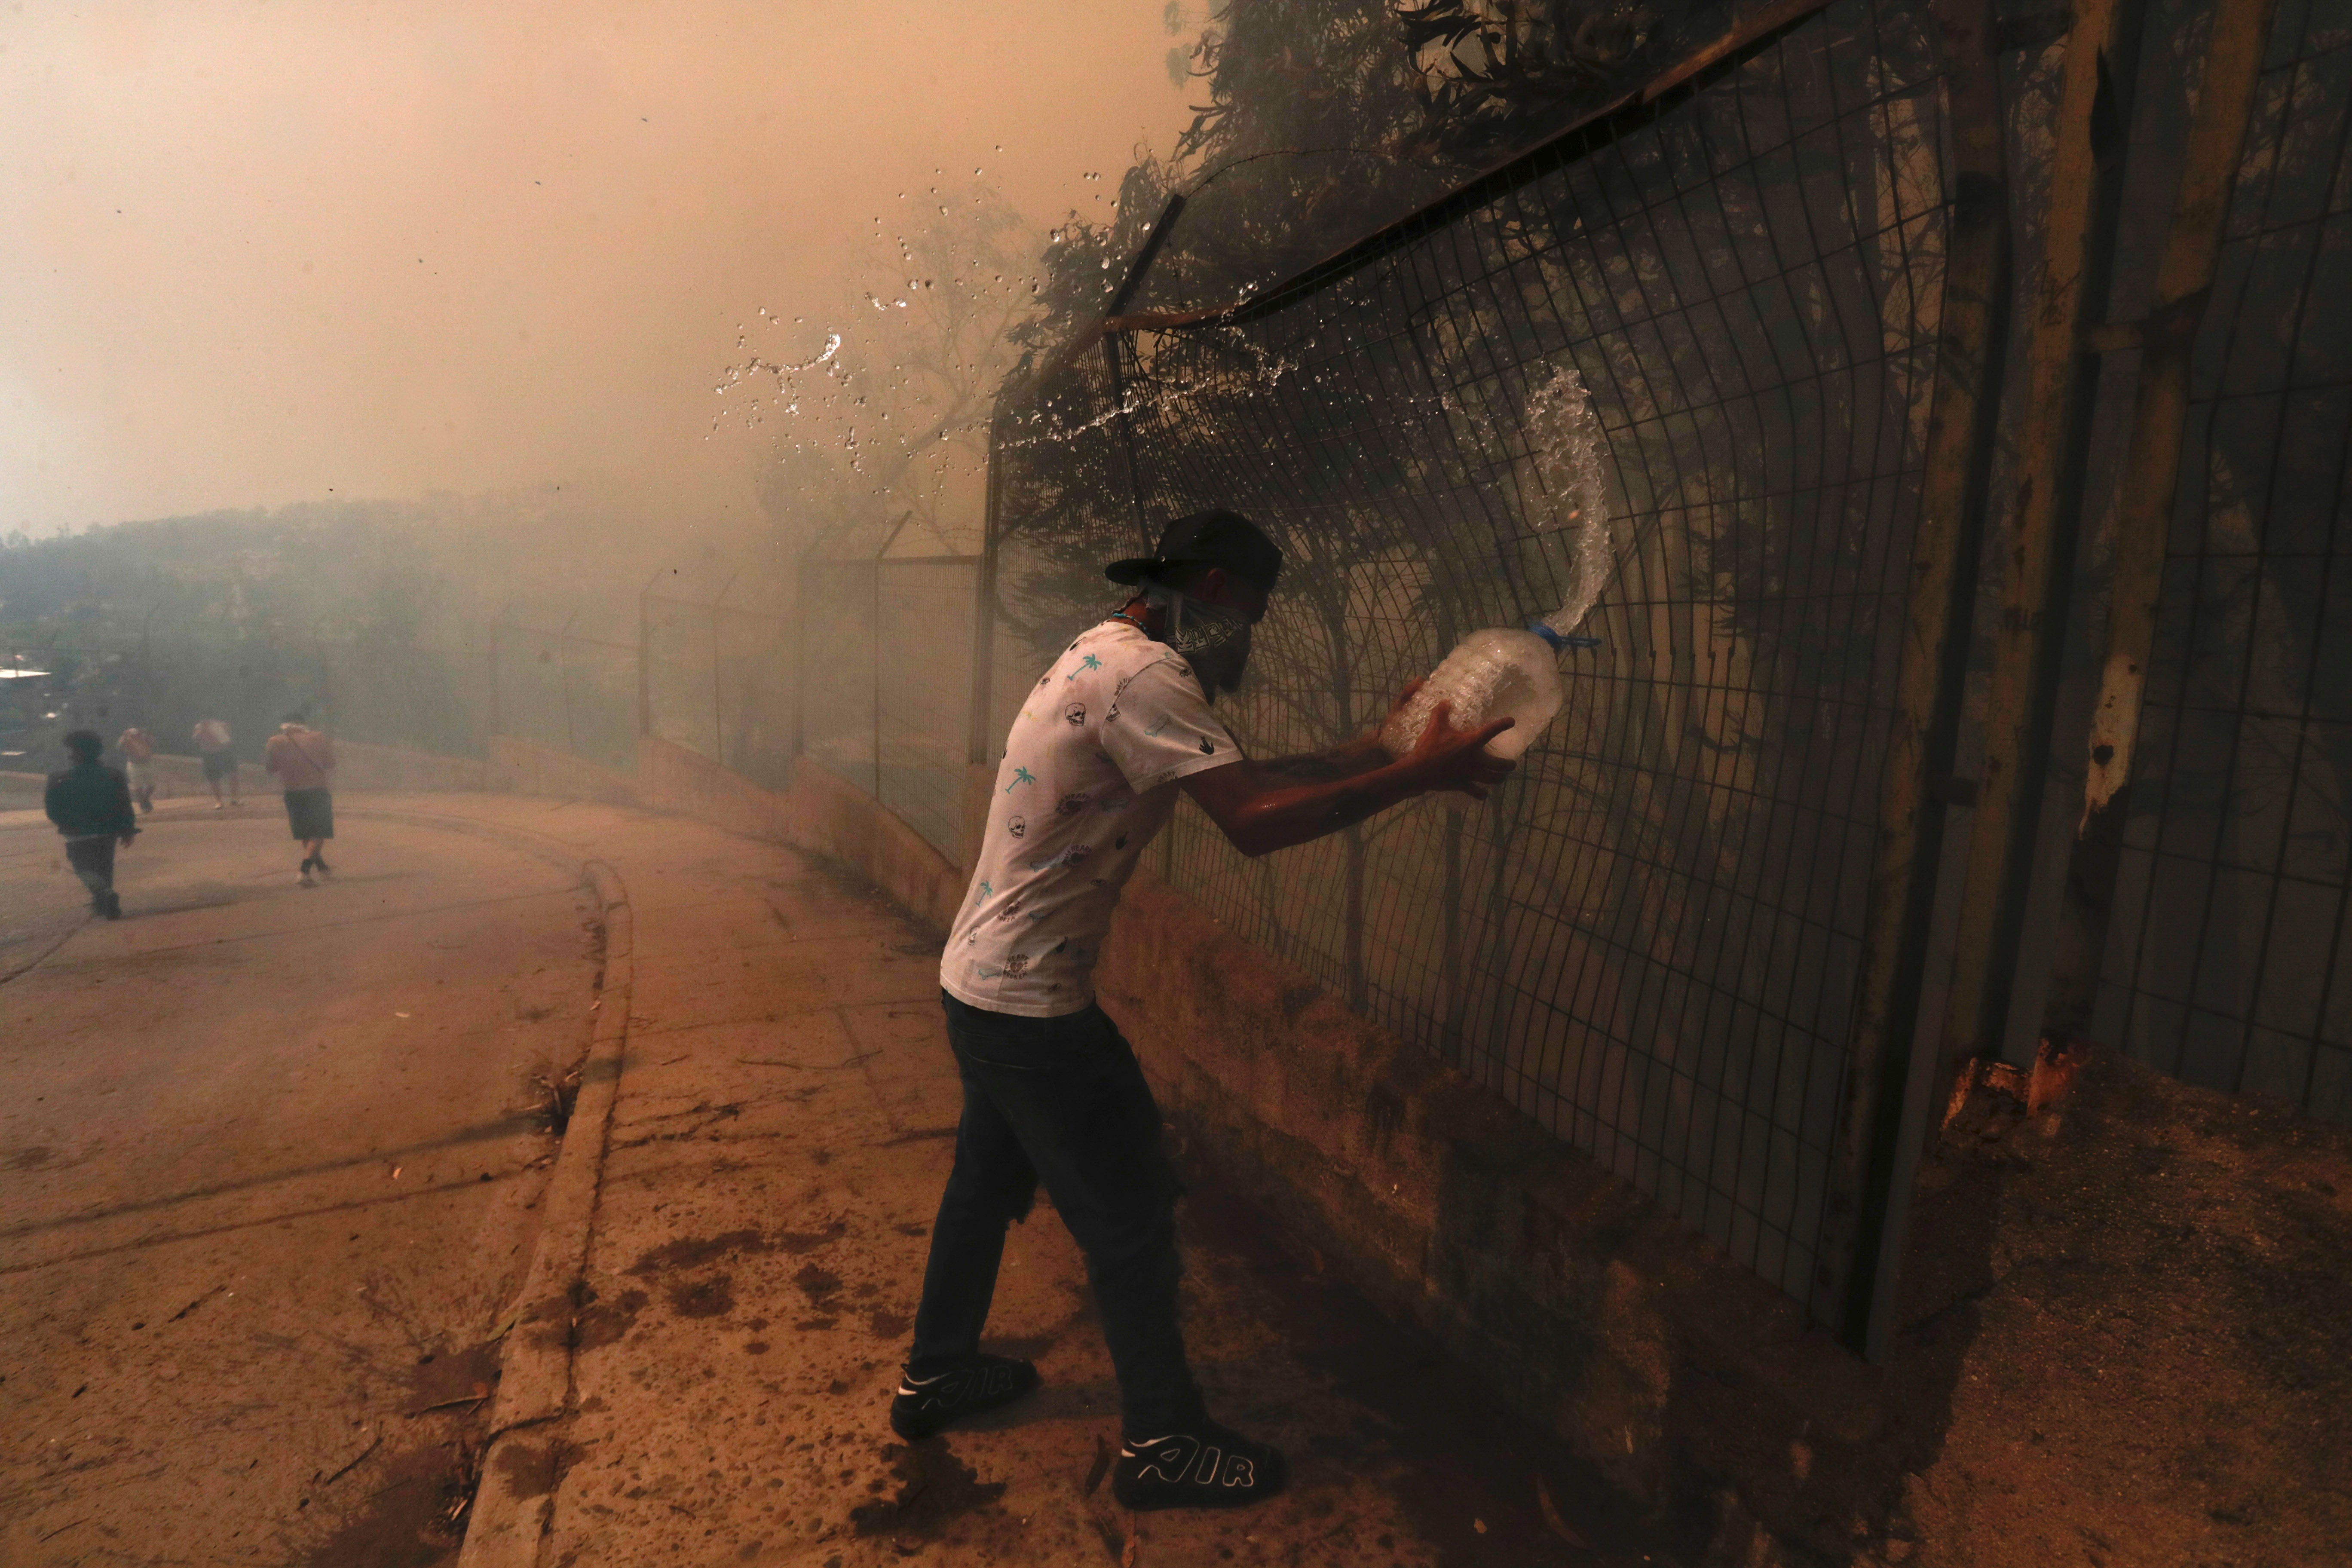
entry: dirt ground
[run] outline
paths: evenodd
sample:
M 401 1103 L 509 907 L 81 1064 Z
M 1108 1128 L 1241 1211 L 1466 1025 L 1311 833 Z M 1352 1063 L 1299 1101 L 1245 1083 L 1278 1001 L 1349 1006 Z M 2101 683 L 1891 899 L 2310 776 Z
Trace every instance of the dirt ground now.
M 38 814 L 0 816 L 0 904 L 15 911 L 14 973 L 0 988 L 0 1562 L 16 1565 L 265 1563 L 339 1568 L 420 1568 L 453 1560 L 478 1394 L 498 1373 L 489 1335 L 530 1250 L 551 1140 L 532 1079 L 579 1057 L 586 1042 L 598 940 L 574 872 L 478 838 L 369 821 L 343 800 L 334 882 L 302 890 L 278 803 L 266 798 L 237 813 L 167 802 L 120 863 L 125 920 L 94 923 Z
M 1940 1441 L 1905 1486 L 1890 1560 L 1990 1568 L 2058 1565 L 2352 1563 L 2352 1134 L 2252 1100 L 2191 1088 L 2105 1053 L 2093 1053 L 2068 1099 L 2029 1120 L 2015 1104 L 1980 1097 L 1954 1127 L 1923 1175 L 1922 1268 L 1907 1289 L 1906 1363 L 1932 1365 L 1957 1342 L 1969 1347 Z M 1906 1527 L 1919 1544 L 1906 1558 L 1898 1533 Z
M 1902 1284 L 1903 1322 L 1885 1369 L 1853 1368 L 1845 1386 L 1763 1392 L 1689 1377 L 1672 1419 L 1685 1450 L 1708 1472 L 1741 1478 L 1746 1505 L 1769 1526 L 1780 1563 L 1901 1563 L 1916 1568 L 2341 1568 L 2352 1556 L 2352 1135 L 2263 1102 L 2189 1087 L 2091 1047 L 2066 1098 L 2031 1117 L 2015 1099 L 1979 1090 L 1924 1163 Z

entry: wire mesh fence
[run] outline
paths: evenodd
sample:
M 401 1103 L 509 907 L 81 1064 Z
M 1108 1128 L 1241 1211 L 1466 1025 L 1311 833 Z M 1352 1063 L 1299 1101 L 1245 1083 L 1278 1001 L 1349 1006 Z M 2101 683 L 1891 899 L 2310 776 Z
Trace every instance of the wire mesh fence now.
M 503 610 L 490 629 L 487 655 L 491 732 L 534 742 L 615 770 L 635 770 L 637 730 L 637 647 L 627 643 L 589 636 L 577 628 L 578 612 L 520 614 L 511 605 Z
M 998 443 L 1004 485 L 992 546 L 994 734 L 1033 670 L 1107 605 L 1099 563 L 1146 542 L 1147 523 L 1209 504 L 1236 506 L 1268 528 L 1288 563 L 1230 722 L 1255 755 L 1318 749 L 1363 731 L 1465 632 L 1551 611 L 1571 574 L 1527 409 L 1564 367 L 1580 375 L 1606 432 L 1613 576 L 1588 626 L 1606 645 L 1572 667 L 1569 709 L 1492 803 L 1467 816 L 1425 803 L 1283 857 L 1244 861 L 1189 811 L 1165 840 L 1160 868 L 1231 929 L 1298 965 L 1396 1032 L 1439 1050 L 1827 1318 L 1840 1310 L 1848 1263 L 1822 1237 L 1851 1040 L 1903 595 L 1934 370 L 1947 210 L 1936 61 L 1920 13 L 1843 0 L 1660 98 L 1607 118 L 1244 306 L 1201 320 L 1116 322 L 1104 360 L 1079 359 L 1030 385 Z
M 793 738 L 795 667 L 788 596 L 772 585 L 752 585 L 730 574 L 708 593 L 678 583 L 677 573 L 662 573 L 640 595 L 644 723 L 648 732 L 701 753 L 765 787 L 782 788 L 789 783 Z
M 802 561 L 801 666 L 810 673 L 800 696 L 800 732 L 803 755 L 877 798 L 953 862 L 961 857 L 961 795 L 969 746 L 974 616 L 980 556 L 924 552 L 937 544 L 913 534 L 905 515 L 850 529 L 814 548 Z
M 2190 399 L 2094 1032 L 2160 1069 L 2212 1088 L 2273 1094 L 2322 1119 L 2352 1123 L 2352 931 L 2346 920 L 2352 857 L 2347 792 L 2352 777 L 2352 344 L 2342 303 L 2352 279 L 2352 18 L 2343 5 L 2282 4 L 2276 10 L 2213 289 L 2191 361 Z

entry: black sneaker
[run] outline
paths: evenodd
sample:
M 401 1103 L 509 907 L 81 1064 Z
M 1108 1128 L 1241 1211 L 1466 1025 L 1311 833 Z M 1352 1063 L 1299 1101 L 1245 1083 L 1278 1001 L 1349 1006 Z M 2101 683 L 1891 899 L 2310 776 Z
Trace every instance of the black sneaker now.
M 122 917 L 121 905 L 119 894 L 110 891 L 103 896 L 103 900 L 100 907 L 100 911 L 106 920 L 117 921 Z
M 1270 1445 L 1255 1442 L 1204 1417 L 1176 1432 L 1125 1442 L 1112 1472 L 1112 1489 L 1120 1505 L 1136 1511 L 1174 1508 L 1247 1507 L 1279 1493 L 1287 1482 L 1287 1464 L 1281 1451 Z
M 322 876 L 332 878 L 333 872 L 321 855 L 311 857 L 311 863 L 317 872 Z
M 919 1379 L 902 1369 L 902 1380 L 890 1408 L 891 1429 L 908 1442 L 922 1440 L 963 1419 L 1003 1406 L 1036 1388 L 1039 1375 L 1030 1362 L 975 1352 L 961 1367 Z

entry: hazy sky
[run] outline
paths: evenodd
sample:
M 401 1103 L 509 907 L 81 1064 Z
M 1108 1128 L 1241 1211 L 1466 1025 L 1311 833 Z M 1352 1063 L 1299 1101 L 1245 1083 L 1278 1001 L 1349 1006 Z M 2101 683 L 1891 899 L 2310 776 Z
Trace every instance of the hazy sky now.
M 751 476 L 773 428 L 709 437 L 715 385 L 761 306 L 792 316 L 830 303 L 900 192 L 979 167 L 1040 223 L 1109 192 L 1139 140 L 1164 150 L 1191 115 L 1167 72 L 1166 0 L 900 0 L 887 5 L 816 5 L 808 0 L 461 0 L 371 5 L 231 0 L 79 5 L 0 0 L 0 531 L 317 499 L 478 489 L 600 477 L 665 492 L 703 523 L 754 509 Z

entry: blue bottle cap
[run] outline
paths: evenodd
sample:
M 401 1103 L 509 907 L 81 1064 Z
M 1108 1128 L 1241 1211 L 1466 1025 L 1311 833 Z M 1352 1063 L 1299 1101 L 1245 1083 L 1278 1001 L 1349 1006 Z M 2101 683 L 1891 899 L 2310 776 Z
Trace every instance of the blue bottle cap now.
M 1601 639 L 1597 637 L 1559 633 L 1541 620 L 1531 620 L 1526 629 L 1543 638 L 1556 652 L 1570 649 L 1593 649 L 1602 646 Z

